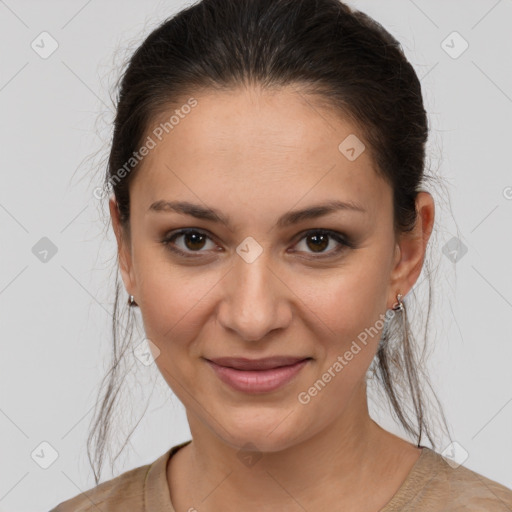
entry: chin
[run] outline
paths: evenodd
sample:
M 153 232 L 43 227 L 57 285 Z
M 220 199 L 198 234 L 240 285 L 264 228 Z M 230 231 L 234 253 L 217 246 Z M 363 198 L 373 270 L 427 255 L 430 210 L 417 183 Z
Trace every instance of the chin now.
M 237 450 L 267 452 L 277 452 L 288 448 L 294 445 L 298 442 L 302 430 L 298 425 L 304 425 L 304 422 L 297 424 L 293 422 L 285 420 L 286 414 L 282 410 L 277 414 L 271 414 L 263 415 L 256 413 L 252 416 L 250 413 L 241 411 L 238 417 L 230 418 L 226 415 L 222 424 L 224 428 L 219 431 L 217 429 L 217 435 L 227 444 Z

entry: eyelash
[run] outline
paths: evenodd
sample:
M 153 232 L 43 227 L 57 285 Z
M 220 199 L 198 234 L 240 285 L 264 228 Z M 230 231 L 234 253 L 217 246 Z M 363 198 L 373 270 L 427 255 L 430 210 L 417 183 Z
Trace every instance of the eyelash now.
M 318 253 L 318 256 L 306 257 L 309 259 L 319 259 L 330 258 L 336 256 L 346 248 L 354 248 L 355 246 L 351 240 L 342 234 L 335 231 L 324 229 L 315 229 L 306 231 L 303 235 L 297 242 L 297 244 L 309 236 L 313 234 L 327 235 L 341 245 L 337 248 L 327 253 Z M 209 239 L 213 241 L 211 237 L 205 232 L 201 230 L 188 228 L 190 229 L 183 229 L 169 234 L 160 242 L 171 251 L 181 256 L 188 258 L 196 258 L 201 256 L 196 256 L 181 250 L 172 245 L 173 241 L 180 236 L 193 233 L 197 233 L 205 236 Z M 191 251 L 199 253 L 206 251 Z

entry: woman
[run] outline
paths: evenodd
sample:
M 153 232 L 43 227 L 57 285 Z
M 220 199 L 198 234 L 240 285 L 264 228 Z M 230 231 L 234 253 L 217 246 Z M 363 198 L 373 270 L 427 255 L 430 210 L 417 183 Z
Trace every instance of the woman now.
M 425 187 L 424 159 L 428 129 L 419 80 L 396 40 L 371 18 L 335 0 L 204 0 L 180 12 L 152 32 L 134 54 L 122 78 L 105 186 L 114 193 L 108 203 L 118 246 L 119 268 L 131 307 L 139 307 L 150 350 L 164 379 L 186 408 L 192 439 L 173 447 L 152 464 L 134 469 L 58 505 L 53 511 L 257 511 L 336 510 L 353 511 L 512 510 L 512 491 L 460 465 L 450 464 L 435 449 L 407 321 L 405 298 L 420 276 L 434 222 L 434 200 Z M 418 439 L 415 445 L 383 429 L 370 417 L 367 404 L 367 377 L 378 376 L 401 424 Z M 116 393 L 109 387 L 96 428 L 102 432 Z M 414 419 L 406 413 L 407 392 L 413 404 Z M 425 433 L 434 448 L 420 444 Z

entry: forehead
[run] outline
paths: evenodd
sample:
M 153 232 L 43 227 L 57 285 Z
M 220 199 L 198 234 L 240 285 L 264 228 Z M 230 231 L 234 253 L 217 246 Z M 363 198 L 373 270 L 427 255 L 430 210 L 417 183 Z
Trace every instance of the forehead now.
M 197 102 L 195 107 L 181 111 L 179 106 L 174 106 L 154 120 L 148 127 L 146 135 L 154 140 L 155 146 L 143 160 L 131 187 L 130 194 L 142 207 L 160 199 L 185 199 L 220 205 L 233 201 L 257 212 L 258 205 L 274 203 L 282 209 L 310 204 L 326 199 L 354 200 L 364 205 L 371 214 L 389 206 L 390 192 L 388 185 L 375 173 L 370 152 L 365 148 L 355 159 L 346 157 L 347 144 L 359 152 L 365 143 L 363 134 L 347 119 L 316 103 L 313 97 L 303 94 L 292 88 L 270 91 L 251 88 L 224 92 L 209 92 L 194 96 Z M 175 114 L 172 126 L 167 122 Z

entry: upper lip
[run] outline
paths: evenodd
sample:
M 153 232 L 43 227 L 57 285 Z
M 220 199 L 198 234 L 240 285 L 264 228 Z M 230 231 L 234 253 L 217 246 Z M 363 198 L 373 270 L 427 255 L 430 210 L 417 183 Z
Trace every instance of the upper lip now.
M 300 361 L 312 358 L 308 357 L 279 356 L 270 357 L 259 359 L 252 359 L 233 357 L 225 357 L 210 359 L 206 359 L 218 365 L 243 370 L 263 370 L 292 365 Z

